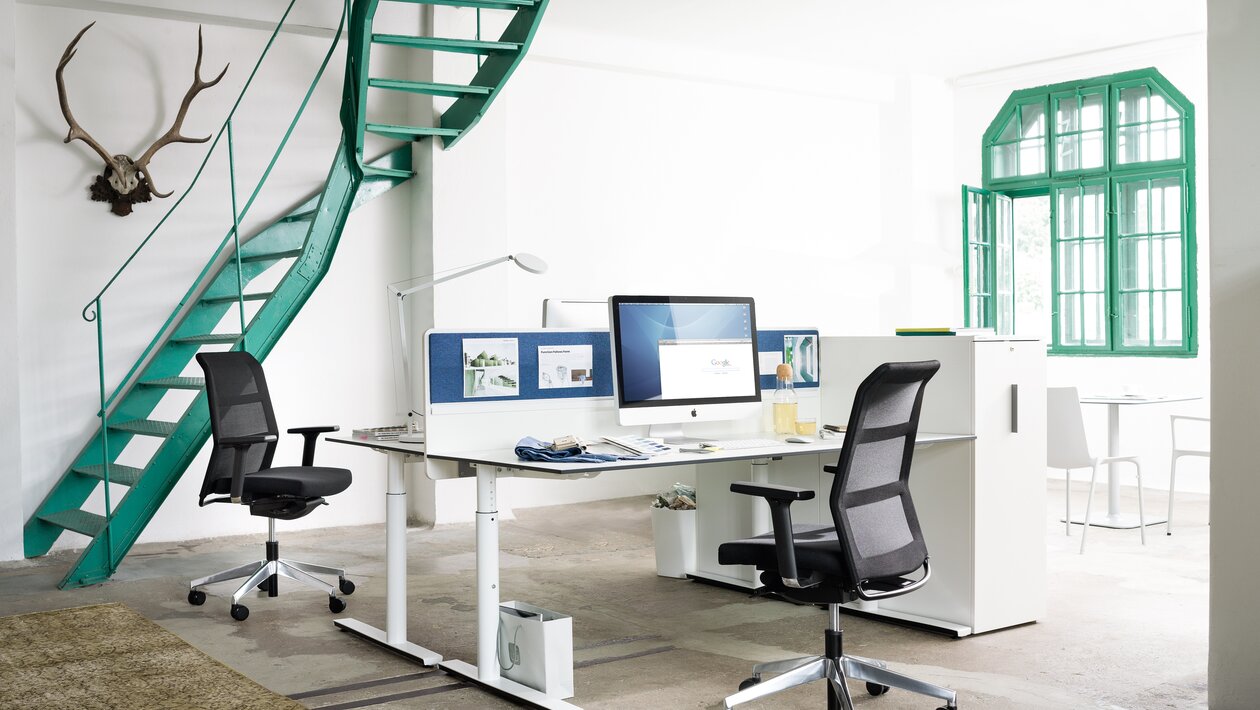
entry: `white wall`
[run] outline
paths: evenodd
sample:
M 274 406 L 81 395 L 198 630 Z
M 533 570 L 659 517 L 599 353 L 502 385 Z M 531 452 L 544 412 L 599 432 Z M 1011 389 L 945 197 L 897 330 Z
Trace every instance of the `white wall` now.
M 13 335 L 17 333 L 19 293 L 17 286 L 16 194 L 15 190 L 17 167 L 14 155 L 15 102 L 14 81 L 16 51 L 15 8 L 11 1 L 0 2 L 0 108 L 0 164 L 0 333 L 7 334 L 4 342 L 13 342 Z M 22 555 L 21 529 L 24 519 L 21 496 L 12 493 L 23 489 L 19 388 L 20 374 L 18 350 L 12 347 L 0 348 L 0 485 L 11 494 L 0 497 L 0 559 L 15 559 Z
M 1201 34 L 1169 39 L 961 77 L 955 81 L 955 148 L 956 182 L 981 186 L 981 137 L 1011 91 L 1154 66 L 1193 102 L 1196 110 L 1196 143 L 1199 353 L 1194 359 L 1156 358 L 1049 357 L 1047 383 L 1051 386 L 1077 386 L 1082 394 L 1117 392 L 1124 386 L 1135 392 L 1199 395 L 1205 399 L 1196 402 L 1123 407 L 1121 415 L 1122 449 L 1142 457 L 1144 484 L 1152 488 L 1167 488 L 1170 450 L 1169 413 L 1208 414 L 1210 334 L 1208 247 L 1210 240 L 1208 214 L 1208 125 L 1205 39 Z M 1178 490 L 1208 492 L 1207 461 L 1200 459 L 1183 459 L 1178 466 Z M 1092 445 L 1101 455 L 1107 440 L 1106 407 L 1086 406 L 1084 411 Z M 954 193 L 952 220 L 957 236 L 956 249 L 961 250 L 960 197 Z M 956 319 L 961 321 L 961 284 L 950 295 Z M 1124 474 L 1124 483 L 1133 483 L 1132 475 Z
M 1255 196 L 1260 189 L 1260 163 L 1255 134 L 1260 98 L 1250 88 L 1260 67 L 1260 48 L 1255 39 L 1260 30 L 1260 6 L 1250 0 L 1208 0 L 1208 90 L 1212 111 L 1210 148 L 1214 189 L 1211 214 L 1215 237 L 1210 256 L 1213 314 L 1216 327 L 1213 332 L 1212 436 L 1211 573 L 1209 639 L 1209 705 L 1220 710 L 1255 707 L 1260 691 L 1260 676 L 1254 671 L 1260 654 L 1260 617 L 1255 610 L 1260 522 L 1254 507 L 1260 496 L 1254 441 L 1256 421 L 1260 421 L 1260 381 L 1254 373 L 1260 350 L 1256 338 L 1256 314 L 1260 296 L 1260 234 L 1255 217 Z
M 735 294 L 756 296 L 762 326 L 814 326 L 826 333 L 885 334 L 899 324 L 949 322 L 959 268 L 955 230 L 942 228 L 953 201 L 951 94 L 945 81 L 928 77 L 821 71 L 815 66 L 699 52 L 682 46 L 635 42 L 560 30 L 544 21 L 533 47 L 488 115 L 458 146 L 433 158 L 433 268 L 442 270 L 516 251 L 536 252 L 552 267 L 543 277 L 502 266 L 436 287 L 433 323 L 439 328 L 538 327 L 544 297 L 603 298 L 615 293 Z M 454 490 L 446 503 L 438 494 L 425 507 L 466 509 L 471 481 L 420 482 L 419 486 Z M 588 499 L 609 482 L 557 488 L 547 502 Z M 437 12 L 439 34 L 454 35 L 469 22 L 470 13 Z M 461 68 L 457 58 L 436 68 L 438 79 Z
M 15 186 L 7 170 L 0 182 L 0 328 L 13 335 L 0 358 L 2 415 L 0 477 L 23 491 L 0 505 L 0 559 L 21 557 L 21 527 L 99 424 L 95 329 L 79 314 L 189 183 L 206 146 L 168 145 L 153 159 L 154 180 L 177 196 L 138 205 L 133 215 L 121 219 L 87 197 L 87 186 L 102 167 L 97 157 L 79 141 L 68 145 L 51 73 L 65 46 L 80 28 L 95 20 L 65 73 L 71 105 L 79 122 L 109 150 L 137 155 L 168 125 L 192 77 L 198 22 L 205 27 L 204 79 L 232 63 L 222 83 L 197 97 L 184 124 L 186 135 L 206 135 L 219 128 L 285 5 L 243 3 L 235 16 L 192 13 L 204 5 L 180 1 L 143 5 L 87 3 L 88 10 L 12 3 L 0 4 L 1 18 L 0 92 L 15 92 L 16 120 L 0 118 L 0 166 L 30 166 Z M 343 428 L 389 423 L 395 418 L 383 284 L 409 276 L 411 187 L 405 185 L 353 212 L 332 270 L 265 363 L 281 426 L 340 424 Z M 231 219 L 226 160 L 216 156 L 191 195 L 112 289 L 104 302 L 107 386 L 112 389 L 143 349 L 226 233 Z M 238 204 L 243 204 L 283 134 L 327 48 L 342 9 L 335 5 L 299 7 L 291 17 L 295 30 L 280 34 L 240 108 L 235 123 Z M 341 137 L 337 114 L 344 61 L 344 40 L 242 231 L 251 234 L 321 188 Z M 198 508 L 195 501 L 207 455 L 203 450 L 141 537 L 141 541 L 181 539 L 259 531 L 260 521 L 229 505 Z M 384 459 L 369 451 L 324 444 L 319 463 L 353 468 L 356 484 L 319 513 L 281 526 L 293 529 L 383 521 Z M 374 95 L 373 115 L 402 123 L 408 110 L 404 100 Z M 382 21 L 386 31 L 413 32 L 417 22 L 415 9 L 394 10 Z M 384 75 L 406 75 L 402 53 L 385 51 L 373 59 Z M 301 448 L 296 437 L 284 437 L 276 461 L 298 461 Z M 57 547 L 81 547 L 87 538 L 67 533 Z M 138 443 L 124 452 L 122 461 L 143 455 Z

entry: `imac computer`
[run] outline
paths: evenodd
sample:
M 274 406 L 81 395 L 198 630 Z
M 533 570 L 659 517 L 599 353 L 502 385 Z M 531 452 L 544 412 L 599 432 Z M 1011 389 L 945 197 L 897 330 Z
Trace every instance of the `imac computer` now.
M 733 297 L 613 296 L 609 301 L 615 394 L 621 426 L 650 424 L 649 436 L 677 444 L 691 441 L 682 436 L 682 423 L 737 419 L 754 415 L 760 411 L 761 395 L 755 340 L 756 327 L 753 298 Z

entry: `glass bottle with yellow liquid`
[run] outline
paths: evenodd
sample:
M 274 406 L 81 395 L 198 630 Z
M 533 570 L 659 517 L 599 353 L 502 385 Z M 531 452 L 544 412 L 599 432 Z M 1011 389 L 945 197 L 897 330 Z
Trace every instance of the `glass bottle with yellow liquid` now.
M 774 430 L 776 434 L 785 435 L 796 435 L 796 426 L 798 403 L 792 380 L 792 366 L 785 363 L 777 366 L 776 371 L 776 388 L 773 400 L 773 414 Z

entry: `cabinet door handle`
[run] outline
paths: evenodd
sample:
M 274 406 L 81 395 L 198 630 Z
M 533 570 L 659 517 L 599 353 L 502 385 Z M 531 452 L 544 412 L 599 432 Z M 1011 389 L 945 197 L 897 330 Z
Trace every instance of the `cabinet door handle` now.
M 1011 433 L 1019 433 L 1019 384 L 1012 384 L 1010 390 L 1010 415 L 1011 419 L 1010 428 Z

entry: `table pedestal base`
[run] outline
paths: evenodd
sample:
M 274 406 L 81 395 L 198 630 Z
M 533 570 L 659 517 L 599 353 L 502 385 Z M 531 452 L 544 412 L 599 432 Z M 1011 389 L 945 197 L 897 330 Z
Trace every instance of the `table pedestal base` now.
M 520 701 L 531 707 L 542 708 L 550 710 L 581 710 L 579 707 L 560 699 L 552 698 L 539 691 L 501 676 L 484 680 L 480 678 L 478 668 L 471 664 L 457 660 L 449 660 L 438 664 L 442 670 L 496 694 Z
M 1092 516 L 1090 524 L 1092 526 L 1115 529 L 1135 529 L 1139 527 L 1139 516 L 1135 514 L 1116 514 L 1110 515 L 1097 513 Z M 1167 523 L 1167 516 L 1147 515 L 1144 522 L 1147 527 Z M 1073 515 L 1071 522 L 1075 524 L 1084 524 L 1085 515 Z
M 418 645 L 407 641 L 389 642 L 385 631 L 351 618 L 334 620 L 334 624 L 340 629 L 357 635 L 429 667 L 437 666 L 443 659 L 440 654 Z

